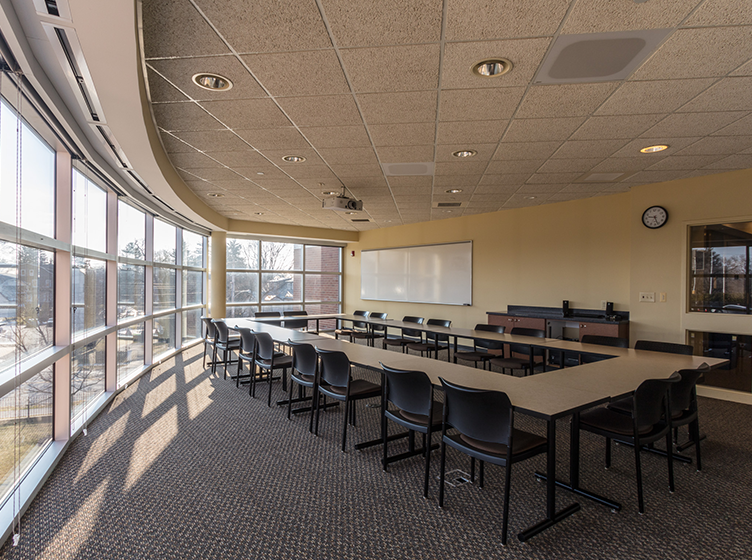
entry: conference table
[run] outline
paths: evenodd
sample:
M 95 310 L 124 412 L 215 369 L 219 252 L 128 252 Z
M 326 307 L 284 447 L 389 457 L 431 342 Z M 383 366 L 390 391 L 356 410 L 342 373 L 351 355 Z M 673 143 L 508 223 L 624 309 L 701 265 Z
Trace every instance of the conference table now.
M 568 341 L 494 333 L 469 329 L 454 329 L 452 336 L 498 340 L 577 354 L 586 353 L 612 357 L 605 360 L 524 377 L 516 377 L 466 366 L 343 341 L 269 324 L 265 321 L 230 318 L 225 320 L 230 328 L 245 327 L 270 334 L 273 339 L 282 344 L 288 341 L 309 343 L 319 348 L 344 352 L 353 364 L 381 372 L 381 364 L 400 369 L 424 371 L 435 385 L 440 385 L 439 378 L 465 386 L 507 393 L 515 411 L 546 421 L 547 443 L 546 473 L 536 475 L 546 481 L 546 510 L 544 519 L 518 534 L 518 539 L 523 542 L 578 511 L 581 506 L 576 502 L 556 511 L 556 486 L 562 487 L 618 510 L 621 505 L 579 487 L 579 435 L 571 431 L 569 483 L 556 479 L 556 421 L 631 393 L 643 380 L 669 377 L 676 370 L 719 366 L 725 363 L 724 359 L 679 355 L 630 349 L 614 348 Z M 361 321 L 363 317 L 342 315 L 342 319 Z M 437 332 L 443 328 L 431 327 L 430 331 Z M 411 329 L 414 323 L 407 323 Z

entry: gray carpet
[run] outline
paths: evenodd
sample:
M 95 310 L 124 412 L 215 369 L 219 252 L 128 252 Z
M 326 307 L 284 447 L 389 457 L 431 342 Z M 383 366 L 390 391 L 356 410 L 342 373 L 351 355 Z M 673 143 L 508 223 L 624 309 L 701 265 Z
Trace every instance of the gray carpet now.
M 378 435 L 378 410 L 359 405 L 358 427 L 350 430 L 347 454 L 339 451 L 341 410 L 324 413 L 319 438 L 309 435 L 306 415 L 287 421 L 283 408 L 267 408 L 265 384 L 253 400 L 245 390 L 202 369 L 200 351 L 193 349 L 152 371 L 122 393 L 90 426 L 88 436 L 77 438 L 22 520 L 22 542 L 14 549 L 8 541 L 0 551 L 1 559 L 371 559 L 471 559 L 508 558 L 555 559 L 672 559 L 749 558 L 752 550 L 752 407 L 705 399 L 700 402 L 701 425 L 708 438 L 703 443 L 703 473 L 681 463 L 676 466 L 676 494 L 668 495 L 665 458 L 644 454 L 643 461 L 647 512 L 638 516 L 632 449 L 616 446 L 611 470 L 603 470 L 603 439 L 582 433 L 582 485 L 622 502 L 624 509 L 618 514 L 580 497 L 581 511 L 523 545 L 514 535 L 543 517 L 546 487 L 534 481 L 533 471 L 545 468 L 544 456 L 514 466 L 510 515 L 509 546 L 500 547 L 500 509 L 504 469 L 488 466 L 484 489 L 468 484 L 448 489 L 445 509 L 437 508 L 438 482 L 433 479 L 428 501 L 421 496 L 423 458 L 418 457 L 392 465 L 386 474 L 379 465 L 380 447 L 355 452 L 351 444 Z M 564 475 L 568 462 L 568 425 L 559 422 L 559 473 Z M 448 469 L 468 469 L 468 459 L 449 450 Z M 517 415 L 517 425 L 543 434 L 544 423 Z M 576 500 L 570 493 L 557 492 L 559 508 Z M 433 474 L 438 476 L 439 454 L 434 453 Z M 273 397 L 283 397 L 279 381 Z M 393 444 L 395 453 L 405 444 Z

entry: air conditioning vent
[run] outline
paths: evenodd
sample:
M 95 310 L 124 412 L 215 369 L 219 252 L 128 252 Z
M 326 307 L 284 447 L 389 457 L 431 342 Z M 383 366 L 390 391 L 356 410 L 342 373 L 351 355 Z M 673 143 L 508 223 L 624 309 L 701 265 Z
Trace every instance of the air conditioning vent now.
M 437 209 L 438 208 L 462 207 L 462 202 L 438 202 L 436 205 Z
M 357 219 L 353 219 L 350 221 L 359 223 L 370 222 L 370 219 L 367 219 L 359 218 Z
M 121 150 L 115 144 L 111 139 L 110 134 L 101 126 L 97 125 L 96 128 L 110 149 L 117 160 L 121 167 L 128 168 L 129 166 L 121 155 Z
M 133 171 L 131 170 L 127 170 L 128 173 L 133 179 L 135 181 L 146 191 L 150 194 L 154 194 L 153 193 L 149 188 L 145 182 Z
M 59 9 L 58 8 L 57 1 L 55 0 L 45 0 L 45 4 L 47 9 L 48 14 L 55 16 L 60 17 Z
M 91 101 L 85 81 L 84 77 L 82 76 L 75 59 L 72 48 L 69 41 L 65 30 L 58 28 L 53 28 L 59 40 L 61 47 L 75 79 L 77 83 L 87 109 L 93 121 L 99 122 L 100 118 L 98 114 L 95 110 Z

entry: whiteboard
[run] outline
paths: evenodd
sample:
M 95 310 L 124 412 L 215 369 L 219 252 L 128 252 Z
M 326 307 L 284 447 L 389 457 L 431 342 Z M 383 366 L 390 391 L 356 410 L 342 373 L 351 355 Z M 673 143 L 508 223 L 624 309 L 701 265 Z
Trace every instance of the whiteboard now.
M 457 305 L 472 305 L 472 241 L 454 243 L 382 249 L 364 250 L 361 254 L 361 299 L 370 300 Z

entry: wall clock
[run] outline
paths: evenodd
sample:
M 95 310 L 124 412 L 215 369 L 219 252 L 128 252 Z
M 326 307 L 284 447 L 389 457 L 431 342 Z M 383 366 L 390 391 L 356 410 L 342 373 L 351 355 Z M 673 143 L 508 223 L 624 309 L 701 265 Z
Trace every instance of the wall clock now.
M 645 210 L 642 216 L 642 223 L 647 227 L 651 229 L 656 229 L 662 227 L 667 222 L 668 216 L 667 210 L 661 206 L 652 206 Z

